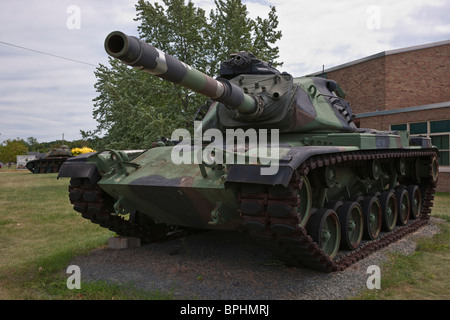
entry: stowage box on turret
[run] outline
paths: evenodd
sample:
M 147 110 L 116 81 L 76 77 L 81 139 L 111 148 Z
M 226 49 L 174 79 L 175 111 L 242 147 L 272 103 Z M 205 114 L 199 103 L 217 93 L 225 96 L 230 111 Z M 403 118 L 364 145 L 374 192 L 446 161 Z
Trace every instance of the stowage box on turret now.
M 58 177 L 70 177 L 69 197 L 74 209 L 93 222 L 109 228 L 119 234 L 139 237 L 144 241 L 157 241 L 168 239 L 181 232 L 202 229 L 221 229 L 243 231 L 267 244 L 277 258 L 289 265 L 309 267 L 327 272 L 340 270 L 422 226 L 428 221 L 438 176 L 438 151 L 426 137 L 409 137 L 407 132 L 388 132 L 357 128 L 353 121 L 354 115 L 348 103 L 336 94 L 337 85 L 334 81 L 318 77 L 293 79 L 290 74 L 280 72 L 268 64 L 245 52 L 234 54 L 222 64 L 220 77 L 214 79 L 138 39 L 116 31 L 105 39 L 105 48 L 108 54 L 131 66 L 192 90 L 210 98 L 209 109 L 201 121 L 195 122 L 194 131 L 179 129 L 158 146 L 131 156 L 127 151 L 107 150 L 70 159 L 63 164 Z

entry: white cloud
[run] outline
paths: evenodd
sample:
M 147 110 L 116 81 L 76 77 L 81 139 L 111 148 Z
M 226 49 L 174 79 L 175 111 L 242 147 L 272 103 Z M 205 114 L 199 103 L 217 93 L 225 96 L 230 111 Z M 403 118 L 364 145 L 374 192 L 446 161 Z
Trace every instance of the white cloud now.
M 448 18 L 446 24 L 435 19 L 436 14 L 445 14 L 446 18 L 450 13 L 448 4 L 442 0 L 376 0 L 353 0 L 341 1 L 325 0 L 312 2 L 304 0 L 271 0 L 267 1 L 244 1 L 251 12 L 262 17 L 267 17 L 268 7 L 260 4 L 267 3 L 276 7 L 279 21 L 279 28 L 283 33 L 283 37 L 278 44 L 280 50 L 281 60 L 285 62 L 282 70 L 298 76 L 321 70 L 323 64 L 327 68 L 380 52 L 402 47 L 449 39 Z M 370 28 L 372 20 L 379 21 L 379 28 Z M 421 13 L 422 19 L 417 18 Z M 441 31 L 437 37 L 437 30 Z
M 284 62 L 283 70 L 298 76 L 321 70 L 323 65 L 328 68 L 386 50 L 450 39 L 450 3 L 445 0 L 351 0 L 344 1 L 326 0 L 319 1 L 293 0 L 244 0 L 251 18 L 268 16 L 270 6 L 276 7 L 283 38 L 277 43 L 280 49 L 280 61 Z M 95 78 L 93 66 L 65 60 L 13 47 L 0 43 L 0 142 L 10 138 L 35 136 L 40 141 L 58 140 L 63 132 L 68 140 L 80 139 L 79 130 L 93 130 L 96 124 L 92 117 Z M 0 41 L 9 43 L 96 65 L 107 64 L 108 59 L 103 47 L 104 40 L 109 31 L 120 30 L 136 36 L 138 23 L 134 21 L 136 1 L 122 0 L 101 1 L 97 0 L 49 0 L 35 1 L 29 0 L 13 1 L 2 1 L 0 16 Z M 80 29 L 68 29 L 67 24 L 68 15 L 67 8 L 71 5 L 77 5 L 80 10 Z M 195 5 L 205 9 L 207 16 L 215 6 L 213 0 L 194 0 Z M 367 9 L 372 6 L 379 9 L 379 18 L 375 16 L 375 22 L 379 22 L 379 28 L 368 28 L 368 20 L 374 18 L 375 12 Z
M 94 75 L 95 65 L 101 63 L 106 64 L 108 60 L 103 48 L 104 39 L 109 32 L 119 29 L 136 34 L 135 10 L 133 1 L 119 0 L 109 2 L 80 0 L 75 3 L 71 0 L 53 0 L 37 1 L 26 0 L 3 2 L 0 14 L 0 41 L 67 58 L 85 62 L 86 64 L 65 60 L 0 43 L 0 120 L 0 142 L 7 139 L 35 137 L 40 141 L 58 140 L 63 132 L 68 140 L 81 139 L 80 130 L 93 130 L 97 124 L 92 118 L 93 104 L 92 100 L 96 95 L 94 85 L 96 80 Z M 66 24 L 72 13 L 67 11 L 68 7 L 75 4 L 79 7 L 80 19 L 79 29 L 69 29 Z

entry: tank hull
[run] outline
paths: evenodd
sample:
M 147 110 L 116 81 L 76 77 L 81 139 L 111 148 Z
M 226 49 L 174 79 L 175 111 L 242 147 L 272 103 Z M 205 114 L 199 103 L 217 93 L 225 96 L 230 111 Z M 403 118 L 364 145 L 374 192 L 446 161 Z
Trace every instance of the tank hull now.
M 66 156 L 62 157 L 49 157 L 41 159 L 34 160 L 27 162 L 26 167 L 29 171 L 35 174 L 40 173 L 58 173 L 62 165 L 66 160 L 70 158 L 70 156 Z

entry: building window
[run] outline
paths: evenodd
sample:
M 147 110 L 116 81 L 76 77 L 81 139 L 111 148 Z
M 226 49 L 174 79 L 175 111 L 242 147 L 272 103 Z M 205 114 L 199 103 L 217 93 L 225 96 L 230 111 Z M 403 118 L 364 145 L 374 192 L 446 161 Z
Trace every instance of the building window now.
M 441 121 L 431 121 L 430 124 L 430 132 L 433 133 L 449 132 L 450 130 L 450 120 L 445 120 Z
M 396 131 L 409 131 L 411 136 L 419 135 L 426 136 L 431 138 L 432 144 L 438 148 L 440 152 L 439 163 L 440 166 L 450 166 L 450 120 L 442 120 L 438 121 L 430 121 L 426 122 L 412 123 L 398 124 L 390 125 L 390 129 Z
M 432 144 L 438 148 L 440 150 L 439 165 L 445 166 L 449 166 L 450 165 L 449 160 L 450 151 L 449 140 L 449 136 L 448 134 L 446 135 L 435 135 L 431 136 Z
M 395 125 L 391 125 L 391 130 L 398 131 L 407 131 L 407 124 L 399 124 Z
M 427 122 L 421 122 L 419 123 L 410 123 L 409 125 L 410 127 L 409 132 L 410 130 L 410 135 L 427 134 Z

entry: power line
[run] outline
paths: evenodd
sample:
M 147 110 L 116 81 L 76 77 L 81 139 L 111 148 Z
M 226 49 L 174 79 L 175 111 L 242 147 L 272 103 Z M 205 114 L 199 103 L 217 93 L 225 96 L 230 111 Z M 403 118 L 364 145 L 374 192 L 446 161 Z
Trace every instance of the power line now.
M 61 59 L 67 60 L 69 61 L 87 65 L 97 67 L 97 65 L 73 59 L 60 56 L 41 51 L 28 48 L 17 45 L 2 41 L 0 41 L 0 43 L 14 47 L 42 54 L 54 57 Z M 123 74 L 123 76 L 129 80 L 136 81 L 140 83 L 144 84 L 145 82 L 139 80 L 131 77 L 127 74 Z M 151 87 L 158 90 L 166 92 L 173 92 L 169 90 L 165 90 L 159 87 L 155 86 L 149 86 Z
M 7 42 L 1 41 L 0 42 L 1 43 L 7 45 L 25 50 L 26 50 L 50 56 L 57 58 L 62 59 L 69 61 L 87 65 L 97 67 L 97 65 L 96 65 L 78 60 L 73 59 L 60 56 L 45 52 L 28 48 L 12 44 Z

